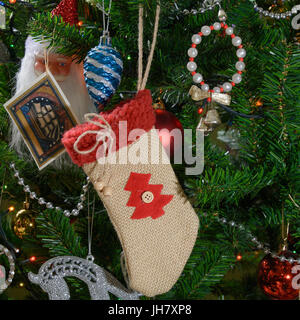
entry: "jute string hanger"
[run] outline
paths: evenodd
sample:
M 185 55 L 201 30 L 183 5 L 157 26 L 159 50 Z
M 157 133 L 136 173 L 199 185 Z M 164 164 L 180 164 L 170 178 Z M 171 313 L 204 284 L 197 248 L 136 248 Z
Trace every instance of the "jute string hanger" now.
M 161 7 L 160 6 L 160 1 L 157 1 L 155 20 L 154 26 L 153 37 L 153 38 L 149 55 L 144 75 L 143 77 L 143 28 L 144 28 L 143 24 L 144 8 L 143 4 L 139 4 L 139 11 L 138 32 L 138 76 L 137 91 L 144 90 L 146 86 L 150 71 L 151 65 L 153 60 L 154 52 L 157 40 L 159 22 L 160 12 Z

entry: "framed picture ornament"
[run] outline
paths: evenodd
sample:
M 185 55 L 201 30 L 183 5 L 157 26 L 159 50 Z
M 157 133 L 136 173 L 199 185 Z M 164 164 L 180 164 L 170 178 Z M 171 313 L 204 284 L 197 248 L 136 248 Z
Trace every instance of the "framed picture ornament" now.
M 74 114 L 72 113 L 70 104 L 51 72 L 47 71 L 39 77 L 26 89 L 16 95 L 4 105 L 11 118 L 18 128 L 40 171 L 66 151 L 61 141 L 63 134 L 78 124 L 79 122 Z

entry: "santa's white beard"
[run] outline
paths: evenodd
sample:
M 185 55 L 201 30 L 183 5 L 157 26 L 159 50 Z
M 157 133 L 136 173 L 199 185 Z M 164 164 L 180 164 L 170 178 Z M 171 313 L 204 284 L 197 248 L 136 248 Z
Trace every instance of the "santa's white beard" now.
M 84 114 L 92 112 L 96 112 L 96 109 L 88 94 L 83 77 L 83 72 L 82 65 L 74 63 L 72 63 L 70 73 L 64 82 L 58 82 L 58 83 L 70 103 L 72 110 L 80 122 L 84 122 Z M 47 45 L 33 41 L 31 37 L 27 37 L 25 55 L 22 60 L 20 69 L 16 76 L 16 95 L 25 89 L 38 78 L 34 70 L 35 56 L 35 52 L 42 52 Z M 11 128 L 11 136 L 10 147 L 14 149 L 21 158 L 28 160 L 33 160 L 28 149 L 25 144 L 22 136 L 16 125 L 12 121 Z M 69 156 L 65 153 L 53 162 L 52 165 L 60 167 L 64 164 L 70 164 L 71 162 Z

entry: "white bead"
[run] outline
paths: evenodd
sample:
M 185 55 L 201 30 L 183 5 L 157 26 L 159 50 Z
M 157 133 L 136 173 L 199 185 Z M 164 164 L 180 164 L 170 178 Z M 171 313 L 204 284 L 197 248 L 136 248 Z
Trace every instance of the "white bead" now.
M 80 203 L 77 204 L 77 209 L 80 210 L 82 210 L 84 206 Z
M 30 198 L 33 199 L 35 199 L 37 196 L 35 192 L 31 192 L 30 194 Z
M 207 84 L 203 84 L 201 87 L 202 90 L 204 91 L 208 91 L 209 89 L 209 85 Z
M 232 80 L 233 82 L 237 84 L 241 82 L 242 80 L 242 76 L 239 74 L 237 73 L 233 75 Z
M 216 30 L 217 31 L 221 29 L 221 24 L 219 22 L 215 22 L 213 25 L 215 31 Z
M 197 34 L 194 34 L 192 37 L 192 42 L 196 44 L 200 44 L 202 40 L 201 36 Z
M 68 210 L 64 210 L 64 215 L 68 217 L 71 215 L 70 211 Z
M 213 90 L 215 93 L 220 93 L 220 88 L 218 87 L 214 87 Z
M 188 61 L 187 68 L 187 69 L 191 72 L 195 71 L 197 68 L 197 64 L 195 62 L 191 61 L 189 63 Z
M 232 35 L 233 33 L 233 28 L 232 27 L 228 27 L 226 30 L 226 34 L 228 35 Z
M 232 90 L 232 86 L 229 82 L 225 82 L 222 87 L 223 87 L 224 91 L 226 92 L 230 92 Z
M 203 79 L 203 77 L 200 73 L 196 73 L 195 75 L 194 73 L 193 79 L 194 83 L 201 83 Z
M 211 31 L 210 27 L 208 26 L 204 26 L 201 28 L 201 32 L 202 32 L 204 36 L 206 36 L 210 35 Z
M 71 214 L 75 216 L 77 216 L 79 214 L 79 210 L 75 209 L 73 209 Z
M 53 206 L 51 202 L 48 202 L 46 205 L 47 208 L 49 209 L 53 209 Z
M 198 55 L 198 50 L 195 48 L 189 48 L 188 51 L 188 56 L 194 58 Z
M 40 205 L 44 205 L 46 202 L 43 198 L 39 198 L 38 201 L 38 202 Z
M 243 71 L 245 68 L 245 63 L 241 61 L 238 61 L 235 65 L 236 69 L 239 71 Z
M 237 36 L 232 39 L 232 43 L 234 46 L 238 46 L 241 45 L 242 41 L 243 40 L 239 37 Z
M 240 49 L 238 49 L 236 55 L 237 53 L 237 57 L 242 58 L 244 58 L 246 55 L 246 50 L 242 48 Z

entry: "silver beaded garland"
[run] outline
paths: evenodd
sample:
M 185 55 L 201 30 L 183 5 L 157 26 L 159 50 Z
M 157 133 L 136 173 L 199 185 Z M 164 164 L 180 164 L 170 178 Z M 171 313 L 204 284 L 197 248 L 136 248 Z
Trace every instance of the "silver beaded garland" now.
M 295 5 L 292 9 L 282 13 L 274 13 L 264 9 L 262 7 L 258 7 L 258 6 L 255 0 L 249 0 L 253 3 L 254 9 L 255 11 L 261 14 L 266 17 L 268 17 L 279 20 L 280 19 L 286 19 L 292 16 L 292 14 L 296 14 L 298 9 L 299 10 L 300 10 L 299 5 Z
M 209 10 L 211 10 L 217 6 L 220 8 L 220 4 L 221 0 L 204 0 L 202 3 L 202 7 L 201 7 L 198 9 L 190 9 L 192 10 L 185 9 L 181 11 L 184 15 L 188 15 L 190 14 L 195 15 L 199 13 L 201 13 L 201 14 Z M 176 9 L 179 10 L 175 2 L 174 4 Z
M 89 177 L 86 178 L 86 184 L 82 186 L 83 191 L 81 195 L 80 196 L 80 201 L 76 206 L 77 209 L 74 209 L 70 211 L 68 210 L 62 210 L 62 208 L 55 206 L 50 202 L 45 201 L 45 199 L 41 197 L 37 197 L 36 193 L 31 191 L 29 186 L 24 184 L 24 179 L 20 177 L 19 172 L 16 168 L 15 164 L 11 162 L 10 167 L 10 168 L 14 170 L 14 175 L 18 180 L 18 184 L 24 186 L 24 192 L 29 194 L 30 198 L 37 201 L 40 205 L 45 205 L 47 209 L 54 209 L 57 211 L 62 211 L 64 212 L 63 213 L 66 217 L 70 217 L 71 215 L 76 216 L 78 216 L 81 210 L 84 208 L 83 203 L 84 202 L 86 198 L 86 194 L 88 190 L 88 186 L 90 181 Z
M 250 241 L 255 244 L 256 248 L 261 249 L 266 254 L 271 254 L 273 258 L 276 258 L 281 260 L 282 261 L 286 261 L 292 264 L 296 263 L 300 264 L 300 257 L 299 259 L 295 259 L 291 258 L 288 259 L 283 256 L 278 256 L 280 255 L 271 252 L 269 248 L 265 245 L 258 241 L 258 239 L 249 232 L 247 231 L 243 225 L 233 221 L 227 221 L 227 219 L 222 217 L 217 216 L 216 219 L 219 223 L 226 225 L 226 224 L 233 227 L 237 228 L 242 231 L 246 231 L 246 234 Z

